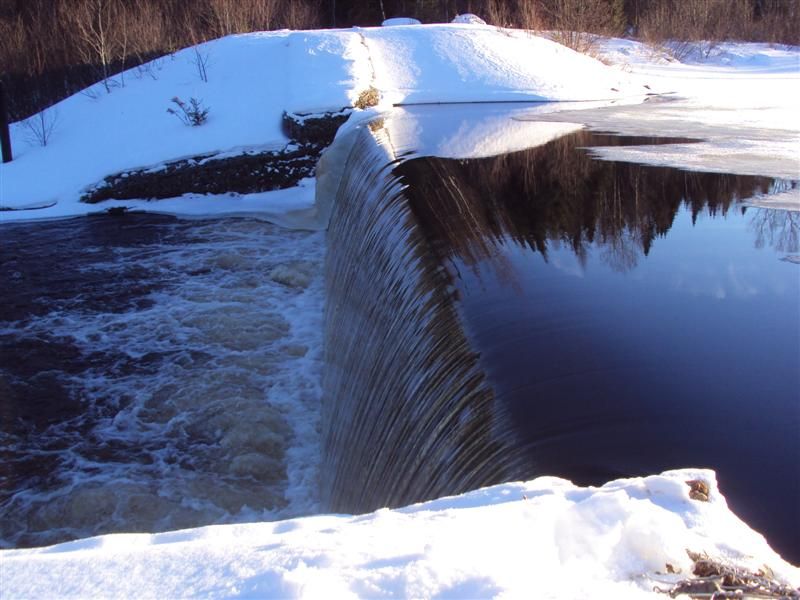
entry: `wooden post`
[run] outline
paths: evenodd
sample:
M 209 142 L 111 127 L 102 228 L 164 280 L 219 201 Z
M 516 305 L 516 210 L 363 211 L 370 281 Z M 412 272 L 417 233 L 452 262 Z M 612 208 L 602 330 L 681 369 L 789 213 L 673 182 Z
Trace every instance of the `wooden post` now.
M 12 162 L 12 153 L 8 122 L 8 118 L 4 87 L 0 81 L 0 144 L 2 152 L 2 163 Z

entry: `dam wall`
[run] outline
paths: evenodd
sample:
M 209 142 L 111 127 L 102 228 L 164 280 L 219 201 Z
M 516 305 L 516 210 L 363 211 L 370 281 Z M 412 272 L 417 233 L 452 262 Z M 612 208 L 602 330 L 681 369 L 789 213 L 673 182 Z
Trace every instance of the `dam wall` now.
M 360 129 L 351 144 L 330 216 L 326 265 L 325 364 L 322 419 L 323 451 L 321 470 L 322 504 L 329 510 L 358 513 L 386 506 L 397 506 L 449 494 L 458 493 L 507 479 L 512 470 L 502 437 L 504 415 L 497 406 L 466 335 L 455 304 L 456 292 L 449 273 L 439 260 L 411 210 L 401 181 L 391 172 L 396 160 L 387 131 L 375 125 Z

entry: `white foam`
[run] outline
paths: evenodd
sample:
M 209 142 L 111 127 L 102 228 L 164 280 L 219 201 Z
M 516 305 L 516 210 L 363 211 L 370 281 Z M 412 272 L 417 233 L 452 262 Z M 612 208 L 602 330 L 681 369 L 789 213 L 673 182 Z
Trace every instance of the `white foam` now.
M 25 335 L 69 336 L 83 353 L 115 358 L 115 364 L 97 364 L 84 373 L 70 378 L 68 386 L 85 400 L 85 413 L 79 420 L 52 428 L 35 441 L 40 452 L 55 435 L 75 439 L 62 458 L 57 486 L 19 491 L 2 510 L 16 517 L 2 524 L 3 543 L 14 544 L 24 534 L 27 543 L 45 543 L 104 532 L 155 531 L 214 523 L 279 518 L 317 511 L 318 420 L 320 396 L 323 234 L 286 231 L 256 220 L 229 219 L 191 223 L 178 243 L 122 246 L 111 260 L 90 265 L 112 279 L 123 264 L 134 264 L 158 284 L 147 296 L 153 305 L 123 312 L 83 310 L 79 307 L 44 315 L 27 328 Z M 22 334 L 19 323 L 0 333 Z

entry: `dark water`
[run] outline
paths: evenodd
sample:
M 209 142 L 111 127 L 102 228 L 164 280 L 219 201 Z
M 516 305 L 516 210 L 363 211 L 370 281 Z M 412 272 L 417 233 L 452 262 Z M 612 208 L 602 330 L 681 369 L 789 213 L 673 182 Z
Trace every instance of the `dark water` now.
M 0 249 L 0 280 L 3 284 L 3 301 L 0 305 L 0 411 L 3 444 L 0 450 L 0 506 L 22 489 L 46 486 L 58 477 L 58 466 L 64 459 L 63 453 L 89 434 L 94 421 L 117 412 L 121 398 L 95 403 L 87 402 L 82 393 L 71 389 L 72 378 L 94 368 L 123 371 L 139 370 L 152 374 L 147 361 L 132 361 L 122 348 L 110 348 L 105 351 L 84 352 L 74 337 L 35 327 L 37 320 L 56 314 L 104 312 L 115 313 L 147 309 L 151 305 L 150 294 L 168 283 L 155 272 L 134 261 L 120 263 L 115 270 L 92 268 L 100 263 L 112 261 L 119 248 L 129 246 L 151 254 L 154 242 L 167 247 L 176 237 L 175 218 L 154 216 L 145 218 L 135 216 L 124 220 L 107 217 L 65 220 L 43 224 L 3 225 Z M 25 444 L 52 428 L 61 429 L 57 434 L 47 436 L 47 442 Z M 96 452 L 102 455 L 105 444 L 97 444 Z
M 420 228 L 447 271 L 467 333 L 499 408 L 510 414 L 509 451 L 523 455 L 517 476 L 559 475 L 581 484 L 600 484 L 614 477 L 652 474 L 666 469 L 696 466 L 716 469 L 722 490 L 734 511 L 761 532 L 784 557 L 800 562 L 800 266 L 790 259 L 798 250 L 800 213 L 743 207 L 736 200 L 792 184 L 761 178 L 704 173 L 592 160 L 581 146 L 650 143 L 654 140 L 629 139 L 579 132 L 530 150 L 494 158 L 470 160 L 416 158 L 394 167 Z
M 185 220 L 156 215 L 130 214 L 121 217 L 101 216 L 40 223 L 3 224 L 0 228 L 0 457 L 0 546 L 37 546 L 103 533 L 175 529 L 222 522 L 278 518 L 315 511 L 318 395 L 323 240 L 320 235 L 282 230 L 268 223 L 247 219 Z

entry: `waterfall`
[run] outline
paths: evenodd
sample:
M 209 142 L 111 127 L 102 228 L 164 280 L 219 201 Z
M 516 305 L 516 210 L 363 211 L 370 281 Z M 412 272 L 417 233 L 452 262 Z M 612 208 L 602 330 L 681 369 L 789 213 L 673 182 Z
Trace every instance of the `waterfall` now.
M 627 136 L 584 130 L 572 123 L 535 122 L 514 108 L 492 108 L 482 115 L 464 107 L 408 108 L 343 133 L 317 170 L 318 218 L 328 222 L 322 413 L 321 509 L 352 514 L 408 504 L 501 482 L 551 475 L 588 485 L 690 465 L 716 469 L 731 507 L 780 543 L 798 536 L 784 533 L 797 507 L 798 485 L 788 480 L 765 492 L 760 469 L 743 465 L 782 464 L 786 473 L 797 465 L 796 425 L 785 416 L 796 414 L 797 357 L 797 278 L 787 270 L 797 250 L 797 212 L 746 208 L 751 201 L 797 185 L 749 175 L 703 172 L 596 159 L 593 150 L 627 146 L 682 145 L 692 142 L 684 138 Z M 732 440 L 731 430 L 763 431 L 761 439 L 785 440 L 785 446 Z M 770 411 L 757 404 L 765 382 L 769 382 Z M 689 435 L 701 422 L 703 436 Z
M 361 129 L 351 147 L 330 217 L 326 268 L 325 363 L 323 413 L 322 502 L 333 511 L 362 512 L 385 506 L 396 506 L 464 491 L 508 479 L 514 458 L 506 452 L 502 433 L 503 411 L 499 410 L 462 325 L 455 303 L 456 292 L 451 278 L 424 235 L 404 193 L 404 186 L 392 172 L 394 154 L 386 130 L 374 126 Z

